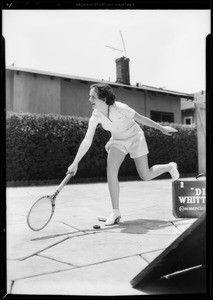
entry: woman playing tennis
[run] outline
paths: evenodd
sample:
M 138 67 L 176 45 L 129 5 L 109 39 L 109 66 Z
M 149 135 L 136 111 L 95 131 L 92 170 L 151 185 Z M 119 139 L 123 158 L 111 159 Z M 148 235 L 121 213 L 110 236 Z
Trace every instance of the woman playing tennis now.
M 93 111 L 92 115 L 89 120 L 88 128 L 85 137 L 81 143 L 74 160 L 68 169 L 67 174 L 72 172 L 74 176 L 77 171 L 79 162 L 89 149 L 93 139 L 97 125 L 100 123 L 104 129 L 111 132 L 111 138 L 105 146 L 106 151 L 108 152 L 107 165 L 107 178 L 112 206 L 112 212 L 107 219 L 105 224 L 110 225 L 114 224 L 120 220 L 121 216 L 119 208 L 119 188 L 118 175 L 119 169 L 127 154 L 134 160 L 138 174 L 144 180 L 150 180 L 164 173 L 169 172 L 173 182 L 179 178 L 179 174 L 176 162 L 171 162 L 167 164 L 163 164 L 155 165 L 149 168 L 147 155 L 149 151 L 147 145 L 143 131 L 136 121 L 142 124 L 159 130 L 166 135 L 171 135 L 178 130 L 168 126 L 162 126 L 150 119 L 139 114 L 127 105 L 121 102 L 115 101 L 115 95 L 111 87 L 106 84 L 93 84 L 90 88 L 89 100 L 91 104 Z

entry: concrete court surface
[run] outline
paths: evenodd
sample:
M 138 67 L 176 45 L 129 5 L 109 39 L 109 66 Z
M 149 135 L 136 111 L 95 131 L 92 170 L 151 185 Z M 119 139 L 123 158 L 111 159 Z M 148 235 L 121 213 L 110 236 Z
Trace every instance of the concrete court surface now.
M 53 194 L 57 186 L 23 187 L 8 187 L 6 193 L 7 213 L 7 294 L 52 295 L 111 295 L 138 295 L 153 294 L 151 292 L 137 290 L 131 286 L 130 281 L 187 229 L 197 219 L 179 219 L 173 216 L 172 197 L 172 184 L 170 179 L 160 179 L 162 180 L 120 182 L 120 208 L 122 216 L 121 223 L 111 226 L 105 226 L 104 222 L 98 221 L 97 216 L 108 216 L 111 211 L 111 206 L 107 183 L 73 184 L 66 185 L 57 197 L 56 204 L 56 210 L 52 220 L 45 229 L 35 232 L 27 227 L 26 218 L 28 211 L 34 201 L 44 195 Z M 94 230 L 92 225 L 99 224 L 101 229 Z M 157 295 L 161 291 L 152 291 Z

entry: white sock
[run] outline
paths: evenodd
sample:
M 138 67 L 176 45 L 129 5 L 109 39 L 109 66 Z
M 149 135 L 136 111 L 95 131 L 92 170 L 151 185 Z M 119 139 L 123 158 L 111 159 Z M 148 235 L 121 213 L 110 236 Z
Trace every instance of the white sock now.
M 120 213 L 119 209 L 113 209 L 113 213 L 120 215 Z

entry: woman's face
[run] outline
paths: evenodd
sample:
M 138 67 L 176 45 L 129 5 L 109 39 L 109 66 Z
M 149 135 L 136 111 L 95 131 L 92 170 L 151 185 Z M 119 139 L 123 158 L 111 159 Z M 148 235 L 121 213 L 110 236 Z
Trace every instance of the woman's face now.
M 96 109 L 102 111 L 103 109 L 106 105 L 105 101 L 102 100 L 98 98 L 97 93 L 96 93 L 94 88 L 93 87 L 90 91 L 89 98 L 90 104 L 91 102 L 92 109 Z

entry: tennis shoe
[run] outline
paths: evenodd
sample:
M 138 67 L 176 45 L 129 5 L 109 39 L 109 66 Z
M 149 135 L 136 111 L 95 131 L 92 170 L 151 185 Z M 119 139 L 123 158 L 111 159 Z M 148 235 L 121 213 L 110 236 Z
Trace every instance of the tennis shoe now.
M 107 219 L 105 223 L 106 227 L 107 226 L 119 223 L 121 216 L 119 210 L 115 211 L 113 211 Z
M 169 172 L 172 178 L 172 180 L 173 182 L 177 180 L 180 176 L 180 175 L 177 168 L 177 163 L 173 162 L 170 162 L 169 165 L 171 166 L 171 170 Z

